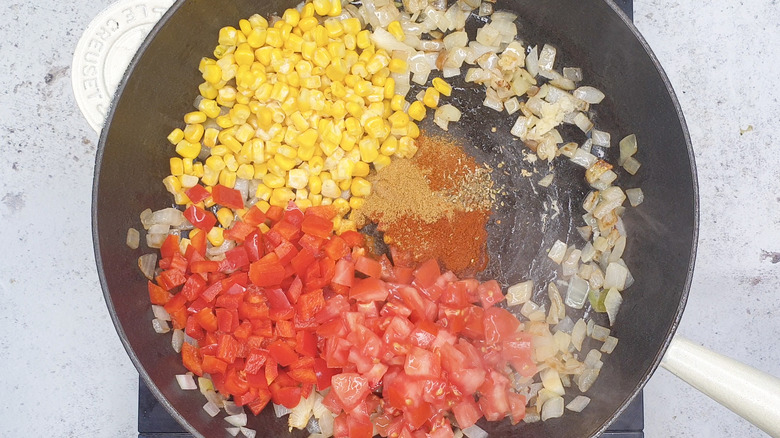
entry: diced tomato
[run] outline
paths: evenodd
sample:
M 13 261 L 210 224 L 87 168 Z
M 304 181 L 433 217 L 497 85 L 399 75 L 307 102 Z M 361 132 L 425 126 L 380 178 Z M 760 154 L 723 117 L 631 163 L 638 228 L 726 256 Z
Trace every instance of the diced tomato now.
M 485 340 L 489 346 L 497 344 L 504 339 L 515 333 L 522 323 L 512 314 L 505 309 L 496 307 L 489 307 L 484 312 L 483 324 L 484 328 Z
M 346 256 L 349 252 L 349 246 L 343 238 L 338 236 L 334 236 L 329 239 L 329 241 L 324 245 L 323 250 L 326 256 L 335 261 L 340 259 Z
M 365 246 L 365 237 L 360 232 L 349 230 L 344 232 L 339 236 L 346 242 L 349 247 L 361 247 Z
M 523 376 L 530 377 L 536 374 L 537 368 L 532 358 L 532 353 L 531 336 L 525 333 L 518 335 L 513 339 L 505 340 L 502 344 L 502 349 L 501 354 L 504 360 L 510 363 L 515 370 Z
M 213 228 L 217 221 L 216 216 L 211 211 L 207 211 L 195 205 L 192 205 L 184 211 L 185 218 L 194 226 L 206 232 L 209 232 Z
M 505 297 L 502 292 L 500 286 L 496 280 L 489 280 L 479 285 L 477 289 L 483 308 L 487 309 L 488 308 L 505 299 Z
M 479 406 L 470 395 L 465 397 L 459 402 L 453 406 L 452 410 L 458 425 L 462 429 L 472 426 L 483 416 L 483 414 Z
M 496 421 L 502 419 L 509 411 L 509 403 L 507 396 L 509 383 L 507 378 L 492 370 L 479 390 L 481 395 L 479 401 L 479 405 L 487 420 L 490 421 Z
M 212 187 L 212 198 L 215 203 L 235 210 L 244 208 L 244 201 L 240 191 L 232 189 L 220 184 L 218 184 Z
M 440 357 L 436 353 L 414 346 L 413 346 L 410 352 L 407 356 L 404 368 L 405 373 L 410 376 L 415 376 L 423 378 L 437 378 L 441 373 Z
M 341 402 L 345 410 L 350 410 L 360 403 L 370 391 L 367 380 L 358 374 L 354 373 L 342 373 L 332 377 L 331 383 L 333 391 Z
M 385 301 L 389 293 L 389 291 L 384 281 L 377 278 L 370 277 L 363 279 L 354 279 L 352 286 L 349 292 L 349 298 L 360 302 Z
M 414 280 L 420 287 L 427 288 L 433 285 L 441 274 L 439 266 L 435 259 L 430 259 L 419 266 L 414 272 Z
M 509 402 L 510 410 L 511 421 L 513 425 L 518 423 L 524 419 L 526 411 L 526 400 L 525 396 L 510 391 L 506 393 Z

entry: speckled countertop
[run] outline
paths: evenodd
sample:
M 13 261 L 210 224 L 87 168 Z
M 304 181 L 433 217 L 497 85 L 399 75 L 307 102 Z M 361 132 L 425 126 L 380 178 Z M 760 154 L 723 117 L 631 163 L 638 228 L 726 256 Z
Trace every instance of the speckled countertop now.
M 97 138 L 74 103 L 70 81 L 72 53 L 83 29 L 111 0 L 63 2 L 19 2 L 3 1 L 6 17 L 0 31 L 0 48 L 4 66 L 0 71 L 0 212 L 3 225 L 0 235 L 5 255 L 0 260 L 0 295 L 2 299 L 0 355 L 4 392 L 0 406 L 0 436 L 136 437 L 137 376 L 110 321 L 98 283 L 92 248 L 90 221 L 91 186 Z M 776 0 L 689 2 L 666 0 L 635 0 L 635 22 L 666 70 L 686 117 L 695 150 L 701 194 L 700 242 L 692 290 L 679 333 L 699 343 L 780 376 L 780 322 L 775 316 L 780 313 L 780 160 L 774 136 L 780 128 L 780 86 L 780 7 Z M 646 437 L 761 437 L 761 432 L 661 369 L 645 388 Z

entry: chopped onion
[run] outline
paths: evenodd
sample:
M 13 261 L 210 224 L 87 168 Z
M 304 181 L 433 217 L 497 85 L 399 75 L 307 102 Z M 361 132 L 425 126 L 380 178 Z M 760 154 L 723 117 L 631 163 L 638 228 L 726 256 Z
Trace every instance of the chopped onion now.
M 451 121 L 456 122 L 460 120 L 461 116 L 461 110 L 450 104 L 446 104 L 439 107 L 435 112 L 435 116 L 447 121 Z
M 167 237 L 167 232 L 165 233 L 154 233 L 156 234 L 148 233 L 146 236 L 146 243 L 149 248 L 161 248 L 163 243 Z
M 573 91 L 573 95 L 577 98 L 582 100 L 590 104 L 597 104 L 601 102 L 604 98 L 605 94 L 599 90 L 593 87 L 589 86 L 582 86 Z
M 466 437 L 470 438 L 488 438 L 488 433 L 475 424 L 466 428 L 461 429 Z
M 274 412 L 277 418 L 280 418 L 285 415 L 289 414 L 292 410 L 282 405 L 279 405 L 274 403 L 273 406 Z
M 163 306 L 156 305 L 152 305 L 152 310 L 155 317 L 156 318 L 163 321 L 171 321 L 171 318 L 169 314 L 165 309 Z
M 575 275 L 569 280 L 569 282 L 565 302 L 566 305 L 575 309 L 581 309 L 587 299 L 589 288 L 588 282 Z
M 594 369 L 590 368 L 587 369 L 575 379 L 575 383 L 577 384 L 578 388 L 581 392 L 587 392 L 595 381 L 599 374 L 599 369 Z
M 574 324 L 570 317 L 567 316 L 562 320 L 553 328 L 553 332 L 565 332 L 563 333 L 571 334 Z
M 554 47 L 548 44 L 545 44 L 539 54 L 538 64 L 540 71 L 544 70 L 549 71 L 553 70 L 557 51 Z
M 302 429 L 306 428 L 310 418 L 312 417 L 312 408 L 315 398 L 313 394 L 311 394 L 306 398 L 302 398 L 298 404 L 290 412 L 288 420 L 288 426 L 292 428 Z
M 572 330 L 572 343 L 578 351 L 581 351 L 583 342 L 585 338 L 586 332 L 586 324 L 583 319 L 579 319 L 575 324 Z
M 197 385 L 192 375 L 190 374 L 181 374 L 175 376 L 177 381 L 179 385 L 182 390 L 193 390 L 197 389 Z
M 493 12 L 493 4 L 487 1 L 483 1 L 480 6 L 479 8 L 478 15 L 482 17 L 488 16 L 492 14 Z
M 551 368 L 544 369 L 540 373 L 540 377 L 545 388 L 561 396 L 565 394 L 565 391 L 561 382 L 559 374 L 555 369 Z
M 210 415 L 208 416 L 215 417 L 220 412 L 220 408 L 216 405 L 210 401 L 208 401 L 203 407 L 204 411 Z
M 539 59 L 537 50 L 537 46 L 534 46 L 526 56 L 526 69 L 531 75 L 533 77 L 537 76 L 539 72 Z
M 607 354 L 611 354 L 614 350 L 618 342 L 618 338 L 611 336 L 609 336 L 604 343 L 600 349 L 600 351 Z
M 591 130 L 591 137 L 593 144 L 597 146 L 610 147 L 611 136 L 608 132 L 602 131 L 595 129 Z
M 581 255 L 582 251 L 577 249 L 572 249 L 569 254 L 565 259 L 562 264 L 562 275 L 565 277 L 569 277 L 577 273 L 579 269 L 579 262 Z
M 460 31 L 451 33 L 444 37 L 443 42 L 445 49 L 449 51 L 458 48 L 466 47 L 469 41 L 467 33 L 464 31 Z
M 558 396 L 548 400 L 542 405 L 541 416 L 541 420 L 545 421 L 552 418 L 557 418 L 563 415 L 564 409 L 564 400 L 562 396 Z
M 582 412 L 585 408 L 589 404 L 591 399 L 585 396 L 579 395 L 566 405 L 566 409 L 570 410 L 574 412 Z
M 255 438 L 256 436 L 256 432 L 254 429 L 250 429 L 245 427 L 240 427 L 240 430 L 243 435 L 247 438 Z
M 631 206 L 635 207 L 639 205 L 643 202 L 644 198 L 643 192 L 641 188 L 634 188 L 625 190 L 625 194 L 626 194 Z
M 610 288 L 604 300 L 604 305 L 609 318 L 610 324 L 614 325 L 619 308 L 623 300 L 621 295 L 619 291 L 615 288 Z M 603 339 L 598 340 L 606 341 L 606 337 Z M 595 335 L 594 338 L 598 339 Z M 609 333 L 607 331 L 607 336 Z
M 607 265 L 603 287 L 605 289 L 615 288 L 618 292 L 624 290 L 628 271 L 626 267 L 621 264 L 616 262 L 612 262 Z
M 582 70 L 581 68 L 564 67 L 562 70 L 563 72 L 563 77 L 575 82 L 579 82 L 583 79 Z
M 569 353 L 569 347 L 571 344 L 571 335 L 567 333 L 562 331 L 557 331 L 553 336 L 559 351 L 563 353 Z M 563 380 L 564 376 L 560 375 L 561 379 Z M 563 386 L 566 386 L 565 381 Z
M 238 427 L 226 427 L 225 430 L 232 436 L 237 436 L 240 431 L 240 428 Z
M 610 333 L 610 329 L 599 325 L 595 324 L 592 331 L 590 336 L 594 339 L 602 342 L 606 340 Z
M 523 304 L 531 299 L 533 292 L 533 281 L 531 280 L 518 283 L 509 287 L 506 295 L 507 305 L 512 306 Z
M 586 151 L 582 149 L 577 149 L 574 154 L 574 155 L 571 159 L 571 161 L 583 167 L 588 168 L 592 166 L 598 160 L 597 157 Z
M 637 141 L 635 134 L 632 134 L 625 137 L 619 142 L 620 154 L 618 161 L 618 165 L 623 165 L 626 159 L 636 154 L 638 148 Z
M 333 434 L 334 424 L 335 419 L 332 413 L 328 410 L 327 412 L 323 413 L 321 417 L 317 420 L 320 428 L 321 433 L 326 436 L 330 436 Z
M 548 256 L 551 260 L 557 264 L 561 264 L 567 250 L 567 245 L 563 242 L 557 239 L 556 241 L 548 252 Z
M 182 346 L 184 342 L 184 334 L 183 330 L 179 329 L 174 329 L 172 336 L 172 347 L 176 353 L 180 353 Z
M 170 331 L 170 326 L 169 326 L 167 321 L 156 318 L 155 317 L 152 321 L 152 325 L 155 332 L 159 334 L 166 333 Z
M 232 401 L 227 401 L 225 402 L 224 403 L 224 408 L 227 414 L 230 415 L 238 415 L 244 413 L 244 409 L 243 406 L 238 406 Z
M 230 415 L 224 418 L 224 420 L 233 426 L 240 427 L 246 426 L 247 422 L 247 415 L 244 413 L 239 413 L 241 414 Z
M 520 311 L 523 316 L 530 319 L 530 315 L 534 313 L 537 313 L 541 307 L 532 301 L 529 300 L 524 303 L 523 304 Z
M 636 158 L 632 157 L 628 157 L 623 162 L 622 166 L 629 174 L 634 175 L 637 173 L 641 165 L 641 164 Z
M 537 406 L 531 406 L 526 409 L 526 414 L 523 420 L 526 423 L 533 423 L 537 422 L 541 420 L 541 418 L 536 407 Z
M 140 234 L 137 229 L 130 227 L 132 228 L 128 228 L 126 239 L 126 245 L 132 249 L 136 249 L 139 247 L 140 239 Z
M 578 127 L 585 133 L 587 133 L 593 128 L 593 124 L 588 118 L 585 114 L 580 112 L 575 115 L 574 120 L 574 124 Z

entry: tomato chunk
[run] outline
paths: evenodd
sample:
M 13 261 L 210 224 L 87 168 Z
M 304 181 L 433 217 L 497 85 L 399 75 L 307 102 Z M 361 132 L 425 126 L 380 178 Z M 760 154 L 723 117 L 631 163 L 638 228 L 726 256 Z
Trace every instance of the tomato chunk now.
M 333 376 L 331 380 L 332 389 L 346 410 L 350 410 L 359 404 L 370 391 L 367 380 L 363 377 L 356 373 L 344 373 Z

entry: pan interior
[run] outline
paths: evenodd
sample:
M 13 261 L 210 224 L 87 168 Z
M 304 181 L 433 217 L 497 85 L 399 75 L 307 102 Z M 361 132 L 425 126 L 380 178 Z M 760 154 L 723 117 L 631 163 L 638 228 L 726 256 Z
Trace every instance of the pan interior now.
M 625 301 L 613 332 L 621 341 L 588 395 L 594 400 L 582 414 L 568 414 L 558 420 L 512 427 L 508 422 L 484 425 L 495 436 L 593 436 L 600 433 L 637 392 L 655 368 L 681 315 L 690 282 L 697 228 L 697 191 L 690 144 L 682 116 L 666 79 L 644 43 L 612 4 L 599 0 L 562 0 L 554 2 L 498 1 L 496 10 L 511 10 L 519 14 L 519 35 L 526 44 L 554 44 L 559 50 L 557 66 L 582 66 L 585 83 L 601 89 L 608 96 L 595 111 L 596 126 L 612 134 L 613 146 L 605 154 L 614 163 L 617 140 L 634 132 L 639 140 L 641 169 L 635 178 L 619 172 L 622 188 L 642 187 L 646 201 L 623 216 L 630 236 L 624 258 L 637 282 L 624 294 Z M 224 434 L 223 422 L 213 420 L 202 410 L 203 398 L 197 391 L 180 391 L 173 376 L 185 371 L 166 336 L 156 335 L 148 321 L 152 319 L 144 277 L 137 270 L 136 259 L 145 249 L 131 250 L 124 243 L 128 227 L 139 227 L 138 213 L 147 208 L 159 209 L 172 203 L 162 184 L 172 151 L 165 138 L 191 106 L 200 78 L 197 68 L 200 58 L 212 52 L 219 28 L 255 13 L 266 15 L 294 6 L 294 2 L 271 2 L 187 0 L 177 2 L 145 42 L 121 84 L 101 140 L 96 167 L 93 206 L 93 232 L 99 272 L 109 309 L 126 349 L 152 391 L 183 425 L 198 435 L 213 436 Z M 545 189 L 535 183 L 548 172 L 546 167 L 525 162 L 521 142 L 508 133 L 515 119 L 482 106 L 483 88 L 456 81 L 455 105 L 463 111 L 462 121 L 450 124 L 449 136 L 460 142 L 469 153 L 494 168 L 493 177 L 502 190 L 489 226 L 490 267 L 481 276 L 497 279 L 505 286 L 526 278 L 536 281 L 539 296 L 554 270 L 545 253 L 556 239 L 583 245 L 574 227 L 582 225 L 581 201 L 587 190 L 583 177 L 583 169 L 563 159 L 556 160 L 554 185 Z M 264 431 L 266 436 L 287 436 L 286 420 L 276 420 L 268 409 L 258 417 L 250 419 L 248 427 Z M 568 139 L 581 142 L 585 137 L 574 129 L 565 131 Z M 522 169 L 532 172 L 532 177 L 521 176 Z M 423 125 L 423 129 L 438 132 L 436 127 Z

